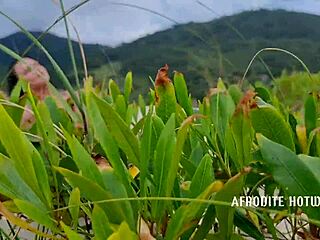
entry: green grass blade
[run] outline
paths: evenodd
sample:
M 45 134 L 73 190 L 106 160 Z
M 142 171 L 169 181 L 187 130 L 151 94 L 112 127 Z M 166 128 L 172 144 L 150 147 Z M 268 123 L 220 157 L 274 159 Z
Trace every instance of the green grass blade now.
M 67 169 L 56 167 L 55 169 L 64 176 L 69 184 L 74 188 L 78 188 L 82 196 L 91 201 L 101 201 L 110 199 L 114 198 L 111 193 L 107 191 L 100 186 L 95 182 L 91 181 L 91 180 L 71 171 Z M 102 203 L 98 205 L 103 209 L 111 223 L 118 224 L 127 219 L 127 215 L 123 208 L 122 208 L 120 203 L 116 202 L 111 202 L 107 203 Z
M 120 157 L 119 148 L 115 142 L 115 141 L 106 125 L 93 96 L 92 92 L 88 97 L 87 102 L 88 108 L 88 112 L 90 123 L 93 128 L 94 132 L 94 136 L 101 146 L 106 155 L 107 159 L 108 159 L 115 171 L 115 172 L 119 177 L 126 188 L 129 196 L 133 197 L 136 196 L 130 184 L 130 177 L 127 169 Z
M 37 222 L 38 223 L 43 225 L 47 227 L 51 230 L 55 232 L 59 232 L 58 228 L 57 227 L 57 223 L 47 214 L 47 210 L 46 208 L 42 208 L 39 206 L 27 201 L 16 199 L 15 198 L 14 202 L 17 207 L 25 214 L 31 219 Z
M 222 144 L 224 145 L 225 143 L 225 137 L 228 124 L 235 110 L 235 105 L 232 98 L 228 93 L 218 92 L 218 93 L 211 96 L 210 99 L 210 103 L 211 119 L 217 132 L 218 137 L 219 137 Z
M 196 197 L 208 187 L 213 180 L 214 178 L 213 174 L 214 170 L 213 170 L 211 157 L 207 154 L 202 158 L 202 159 L 192 179 L 190 187 L 190 195 L 191 199 Z
M 76 138 L 75 136 L 70 136 L 64 129 L 64 135 L 67 141 L 69 147 L 72 154 L 73 159 L 77 165 L 83 176 L 96 183 L 103 188 L 105 187 L 102 178 L 101 174 L 95 162 L 88 152 L 86 150 L 79 142 Z
M 312 130 L 316 128 L 317 126 L 317 109 L 316 94 L 311 92 L 305 101 L 304 108 L 305 109 L 304 118 L 306 130 L 307 138 L 309 137 Z
M 93 93 L 89 93 L 87 97 L 88 114 L 90 122 L 90 124 L 93 128 L 93 134 L 94 138 L 98 141 L 102 148 L 109 162 L 113 168 L 116 174 L 119 178 L 124 186 L 129 197 L 137 197 L 136 193 L 131 185 L 131 177 L 125 165 L 122 160 L 120 155 L 119 148 L 115 140 L 112 136 L 102 116 L 93 96 Z M 134 210 L 135 217 L 137 217 L 139 206 L 139 202 L 131 202 L 131 205 Z
M 168 181 L 170 174 L 173 174 L 176 178 L 176 172 L 172 173 L 170 167 L 170 162 L 172 161 L 176 142 L 175 135 L 175 116 L 176 115 L 172 114 L 160 135 L 155 152 L 154 163 L 154 176 L 155 188 L 152 196 L 159 197 L 166 197 L 170 196 L 171 190 L 169 192 L 168 185 Z M 157 222 L 161 222 L 162 219 L 165 213 L 166 203 L 162 201 L 154 201 L 152 207 L 151 211 L 153 216 Z
M 115 110 L 116 110 L 119 115 L 120 115 L 123 120 L 126 120 L 127 110 L 127 105 L 126 100 L 124 95 L 120 94 L 119 95 L 118 94 L 114 103 Z M 130 123 L 128 125 L 131 123 L 131 119 L 130 118 Z
M 234 216 L 234 222 L 235 226 L 236 226 L 251 237 L 256 240 L 265 240 L 265 238 L 264 236 L 259 230 L 248 217 L 245 213 L 242 212 L 238 209 L 236 209 Z
M 132 83 L 133 81 L 132 76 L 132 72 L 128 72 L 125 78 L 124 93 L 125 98 L 127 103 L 129 102 L 130 95 L 132 91 Z
M 65 10 L 63 2 L 63 0 L 60 0 L 60 6 L 63 16 L 65 27 L 66 32 L 67 36 L 68 47 L 73 69 L 75 78 L 76 80 L 76 84 L 79 91 L 80 89 L 80 84 L 78 72 L 76 61 L 74 53 L 74 51 L 71 39 L 68 25 L 68 21 Z M 81 97 L 80 100 L 81 102 Z
M 46 203 L 48 199 L 48 192 L 50 193 L 50 189 L 48 185 L 48 181 L 44 164 L 44 162 L 37 157 L 38 152 L 27 139 L 25 135 L 21 131 L 14 123 L 8 114 L 4 109 L 2 105 L 0 105 L 0 140 L 13 162 L 15 167 L 19 173 L 22 178 L 41 199 L 45 200 Z M 37 173 L 36 170 L 40 171 L 42 172 Z M 45 194 L 47 197 L 44 197 Z M 49 206 L 51 205 L 49 202 Z
M 193 114 L 192 102 L 188 95 L 188 91 L 185 79 L 182 73 L 178 72 L 175 72 L 174 77 L 174 85 L 178 102 L 185 111 L 187 114 L 189 116 Z
M 19 199 L 31 202 L 41 207 L 45 207 L 41 200 L 37 195 L 27 184 L 21 177 L 15 168 L 12 160 L 1 154 L 0 155 L 0 170 L 1 168 L 0 177 L 1 181 L 0 182 L 0 193 L 12 199 Z
M 54 166 L 58 166 L 59 160 L 59 154 L 53 150 L 52 146 L 48 143 L 51 142 L 57 145 L 57 137 L 54 130 L 50 115 L 46 106 L 43 102 L 39 102 L 38 106 L 37 107 L 35 101 L 31 92 L 30 85 L 29 85 L 27 90 L 29 99 L 30 100 L 38 128 L 41 136 L 43 140 L 41 143 L 42 144 L 42 148 L 44 151 L 44 155 L 49 157 L 48 158 L 49 162 Z
M 146 113 L 146 104 L 144 99 L 142 95 L 140 94 L 139 93 L 138 101 L 139 107 L 141 112 L 144 117 Z
M 109 93 L 112 97 L 114 103 L 115 102 L 117 98 L 117 96 L 121 94 L 120 90 L 118 86 L 115 81 L 111 79 L 109 82 Z
M 211 230 L 213 225 L 215 221 L 215 214 L 216 214 L 214 205 L 210 205 L 207 209 L 202 221 L 195 234 L 193 238 L 194 239 L 196 240 L 201 239 L 205 239 L 207 234 Z
M 112 107 L 111 105 L 104 101 L 93 95 L 93 97 L 99 109 L 110 132 L 115 139 L 119 147 L 124 151 L 127 156 L 129 161 L 139 167 L 140 166 L 139 141 L 129 128 L 128 126 L 121 118 Z
M 198 222 L 201 218 L 202 212 L 205 208 L 205 205 L 196 202 L 192 202 L 187 205 L 181 206 L 175 213 L 175 214 L 169 223 L 165 239 L 168 240 L 177 240 L 183 233 L 187 228 L 192 226 L 192 222 L 194 221 Z M 197 198 L 197 199 L 201 200 L 208 199 L 213 193 L 218 191 L 222 188 L 223 184 L 219 181 L 215 181 L 208 186 Z
M 244 177 L 246 173 L 247 172 L 241 172 L 236 175 L 228 180 L 228 181 L 220 191 L 214 196 L 214 200 L 219 201 L 228 202 L 232 202 L 233 197 L 237 197 L 241 194 L 244 183 Z M 219 231 L 217 235 L 222 239 L 229 239 L 232 237 L 233 231 L 233 227 L 234 213 L 235 209 L 228 206 L 218 206 L 217 204 L 216 208 L 216 212 L 219 223 Z
M 20 60 L 22 59 L 20 56 L 13 51 L 2 44 L 0 44 L 0 50 L 7 54 L 13 58 L 19 61 Z
M 95 239 L 98 240 L 106 240 L 113 232 L 110 225 L 109 220 L 105 214 L 103 210 L 99 205 L 94 205 L 94 207 L 92 213 L 92 219 L 91 217 L 93 231 L 95 235 Z
M 140 147 L 141 164 L 140 171 L 140 186 L 141 196 L 144 197 L 146 196 L 147 178 L 149 171 L 148 171 L 151 161 L 151 152 L 152 132 L 152 124 L 151 113 L 146 116 L 144 125 L 143 130 Z
M 70 215 L 72 219 L 73 223 L 73 228 L 77 228 L 79 220 L 79 212 L 81 203 L 80 196 L 80 192 L 79 188 L 75 188 L 71 191 L 68 204 L 69 208 Z

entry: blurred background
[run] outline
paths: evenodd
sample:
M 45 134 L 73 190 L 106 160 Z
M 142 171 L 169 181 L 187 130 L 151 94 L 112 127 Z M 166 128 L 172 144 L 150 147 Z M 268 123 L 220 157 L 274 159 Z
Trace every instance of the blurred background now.
M 158 68 L 167 63 L 172 71 L 176 70 L 184 73 L 191 93 L 196 98 L 204 97 L 210 87 L 214 87 L 219 77 L 230 83 L 236 83 L 242 78 L 251 59 L 258 50 L 268 47 L 283 48 L 297 55 L 313 73 L 318 73 L 320 64 L 320 1 L 314 0 L 299 1 L 295 0 L 250 0 L 246 1 L 236 0 L 213 1 L 209 0 L 135 0 L 112 1 L 98 0 L 84 1 L 68 0 L 65 4 L 66 10 L 79 5 L 68 17 L 78 32 L 78 38 L 75 31 L 71 31 L 80 77 L 84 77 L 78 41 L 80 39 L 84 47 L 88 69 L 97 84 L 113 79 L 122 86 L 125 73 L 133 70 L 135 92 L 145 94 L 152 83 L 149 78 L 154 78 Z M 0 10 L 16 20 L 38 37 L 62 14 L 58 2 L 51 0 L 0 0 Z M 305 77 L 297 72 L 304 70 L 301 64 L 295 59 L 283 53 L 277 52 L 267 52 L 260 55 L 250 69 L 247 77 L 248 83 L 275 84 L 282 78 L 283 82 L 301 81 L 294 86 L 298 89 L 306 83 L 300 80 Z M 61 20 L 41 41 L 67 74 L 72 81 L 74 81 L 73 71 L 67 44 L 64 24 Z M 4 17 L 0 16 L 0 42 L 21 55 L 32 42 Z M 52 81 L 56 87 L 62 88 L 62 84 L 57 79 L 52 68 L 44 54 L 35 47 L 25 55 L 36 59 L 48 68 Z M 0 79 L 3 89 L 6 84 L 6 76 L 14 59 L 0 51 Z M 286 82 L 284 90 L 290 87 Z M 295 77 L 288 79 L 293 72 Z

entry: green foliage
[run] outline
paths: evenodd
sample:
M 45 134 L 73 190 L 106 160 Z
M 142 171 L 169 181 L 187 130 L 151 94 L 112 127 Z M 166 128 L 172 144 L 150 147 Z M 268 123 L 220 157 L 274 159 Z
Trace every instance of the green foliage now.
M 307 73 L 303 72 L 296 72 L 293 74 L 289 74 L 284 72 L 281 76 L 274 81 L 275 87 L 274 89 L 277 96 L 284 104 L 284 105 L 289 107 L 293 109 L 293 111 L 300 110 L 304 106 L 304 102 L 308 96 L 310 92 L 317 90 L 316 86 L 320 85 L 320 74 L 312 74 L 312 78 L 311 80 Z
M 234 213 L 235 209 L 227 206 L 216 206 L 216 210 L 217 218 L 219 222 L 220 225 L 219 232 L 215 234 L 221 239 L 225 239 L 227 240 L 232 238 L 233 232 L 233 225 Z M 228 180 L 228 181 L 220 191 L 215 195 L 214 199 L 219 201 L 230 202 L 231 202 L 234 197 L 238 197 L 241 194 L 244 183 L 244 175 L 243 173 L 239 173 L 239 174 Z
M 95 205 L 92 212 L 92 224 L 93 230 L 95 233 L 95 238 L 96 240 L 100 240 L 107 239 L 113 232 L 108 219 L 103 210 L 103 209 L 100 208 L 99 205 Z
M 263 160 L 267 162 L 271 172 L 276 181 L 282 186 L 289 195 L 294 196 L 319 196 L 320 183 L 316 169 L 318 169 L 320 163 L 317 161 L 313 161 L 313 165 L 309 159 L 305 158 L 300 158 L 293 152 L 289 149 L 283 146 L 273 142 L 261 135 L 258 135 L 258 141 L 261 151 L 263 158 Z M 314 208 L 305 206 L 303 208 L 310 217 L 314 219 L 320 219 L 320 213 L 318 208 Z
M 168 181 L 170 169 L 170 163 L 173 159 L 173 155 L 176 142 L 175 135 L 175 116 L 171 114 L 171 116 L 167 123 L 163 129 L 160 136 L 155 150 L 154 163 L 154 177 L 155 187 L 153 195 L 157 197 L 169 197 L 171 189 L 170 188 L 168 192 Z M 153 217 L 161 222 L 165 212 L 166 205 L 165 207 L 166 202 L 162 201 L 155 201 L 152 207 Z
M 165 124 L 167 122 L 171 115 L 171 114 L 176 112 L 176 102 L 177 104 L 175 93 L 175 89 L 172 83 L 170 82 L 166 82 L 168 83 L 160 84 L 155 87 L 156 100 L 155 105 L 156 112 L 157 114 L 162 120 Z
M 292 150 L 296 149 L 295 148 L 290 127 L 288 122 L 284 118 L 279 111 L 272 106 L 264 103 L 263 102 L 259 102 L 257 107 L 250 112 L 251 117 L 252 121 L 253 127 L 257 133 L 261 133 L 265 136 L 273 141 L 281 144 L 288 147 Z
M 176 72 L 175 71 L 174 80 L 174 84 L 176 92 L 177 99 L 179 104 L 180 104 L 187 114 L 188 116 L 192 115 L 193 111 L 192 106 L 192 101 L 190 97 L 188 95 L 188 91 L 184 77 L 182 73 Z
M 108 87 L 94 86 L 92 78 L 86 79 L 84 89 L 80 90 L 82 109 L 73 108 L 54 87 L 50 86 L 51 95 L 44 100 L 37 99 L 29 88 L 25 87 L 28 91 L 28 96 L 20 99 L 15 91 L 11 100 L 0 99 L 0 193 L 5 202 L 0 202 L 0 212 L 11 223 L 35 234 L 50 239 L 153 239 L 241 239 L 246 235 L 256 239 L 264 239 L 267 235 L 279 240 L 277 223 L 289 221 L 293 233 L 299 232 L 315 238 L 319 228 L 320 216 L 318 208 L 308 206 L 292 207 L 286 203 L 280 207 L 255 208 L 243 206 L 231 206 L 234 199 L 244 197 L 281 196 L 287 201 L 291 196 L 320 195 L 320 157 L 318 118 L 319 103 L 316 91 L 308 92 L 300 108 L 292 108 L 286 101 L 282 101 L 276 90 L 257 84 L 254 89 L 246 92 L 236 85 L 227 86 L 221 79 L 203 100 L 198 101 L 199 109 L 193 108 L 185 79 L 181 73 L 176 72 L 172 83 L 167 72 L 160 78 L 156 79 L 154 88 L 150 89 L 150 104 L 139 94 L 138 104 L 132 100 L 134 82 L 131 71 L 126 77 L 123 85 L 119 86 L 116 81 L 110 80 Z M 35 121 L 31 129 L 22 131 L 19 126 L 25 106 L 31 109 Z M 31 228 L 28 221 L 38 224 L 38 229 Z M 22 215 L 29 220 L 23 221 L 17 217 Z M 307 218 L 301 221 L 301 211 Z M 51 237 L 47 232 L 57 235 Z
M 252 156 L 251 152 L 253 140 L 253 134 L 251 122 L 249 118 L 248 113 L 244 110 L 238 108 L 232 118 L 230 122 L 232 135 L 234 141 L 234 145 L 236 153 L 230 151 L 232 157 L 235 163 L 239 170 L 240 170 L 245 166 L 249 164 L 252 160 Z M 233 145 L 230 142 L 229 145 Z
M 210 99 L 210 111 L 211 109 L 210 115 L 218 136 L 222 144 L 226 143 L 225 142 L 225 137 L 228 124 L 234 112 L 235 108 L 235 104 L 231 96 L 226 92 L 219 92 L 217 93 L 212 95 Z

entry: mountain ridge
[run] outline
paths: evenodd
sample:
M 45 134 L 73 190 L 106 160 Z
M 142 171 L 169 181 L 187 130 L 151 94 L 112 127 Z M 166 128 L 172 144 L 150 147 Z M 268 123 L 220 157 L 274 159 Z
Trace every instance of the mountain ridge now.
M 138 39 L 130 43 L 126 43 L 114 48 L 96 44 L 84 44 L 88 65 L 92 75 L 98 80 L 114 78 L 121 84 L 124 74 L 131 69 L 135 77 L 134 83 L 136 88 L 145 93 L 150 85 L 149 76 L 154 77 L 157 69 L 167 62 L 173 70 L 177 70 L 185 73 L 188 85 L 193 95 L 200 97 L 204 95 L 209 87 L 213 86 L 219 76 L 224 77 L 230 82 L 235 82 L 241 77 L 253 55 L 260 49 L 267 47 L 278 47 L 287 49 L 301 57 L 313 72 L 318 71 L 320 62 L 320 30 L 316 27 L 320 25 L 320 16 L 304 13 L 290 12 L 283 10 L 259 10 L 243 12 L 232 16 L 227 16 L 204 23 L 190 23 L 178 25 Z M 72 76 L 71 62 L 68 52 L 66 39 L 52 35 L 47 35 L 43 41 L 44 45 L 67 73 Z M 284 69 L 290 71 L 302 69 L 299 63 L 292 58 L 282 53 L 265 53 L 261 56 L 275 76 L 279 76 Z M 261 63 L 255 61 L 249 75 L 253 81 L 262 77 L 268 79 L 268 72 Z M 7 37 L 7 45 L 0 39 L 1 43 L 13 49 L 17 47 L 20 53 L 27 40 L 21 40 L 18 35 Z M 43 54 L 35 50 L 30 55 L 39 59 L 45 66 L 49 65 Z M 8 57 L 4 58 L 0 52 L 0 63 L 7 67 L 9 63 Z M 76 51 L 76 58 L 81 69 L 80 51 Z M 16 37 L 23 42 L 16 41 L 16 47 L 12 43 Z M 73 41 L 74 48 L 78 49 L 78 43 Z M 56 86 L 61 87 L 57 81 Z

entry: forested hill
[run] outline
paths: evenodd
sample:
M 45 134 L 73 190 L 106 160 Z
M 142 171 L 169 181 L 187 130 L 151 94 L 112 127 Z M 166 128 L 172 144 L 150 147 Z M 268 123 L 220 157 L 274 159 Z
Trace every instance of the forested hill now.
M 285 48 L 300 57 L 313 72 L 320 70 L 320 16 L 303 13 L 288 12 L 283 10 L 259 10 L 245 12 L 231 16 L 224 17 L 205 23 L 190 23 L 177 26 L 139 39 L 133 42 L 113 48 L 97 45 L 84 45 L 90 70 L 95 75 L 97 80 L 113 77 L 120 81 L 127 70 L 133 70 L 135 78 L 135 88 L 145 90 L 150 83 L 148 76 L 154 77 L 157 69 L 165 63 L 169 64 L 172 70 L 178 70 L 184 72 L 187 77 L 188 84 L 194 96 L 200 97 L 204 94 L 209 86 L 213 85 L 220 75 L 230 81 L 236 81 L 241 77 L 254 53 L 261 48 L 272 47 Z M 278 76 L 285 68 L 289 71 L 302 69 L 299 63 L 291 57 L 281 53 L 263 53 L 261 56 L 274 75 Z M 71 63 L 68 53 L 66 40 L 49 34 L 44 40 L 44 44 L 66 71 L 71 74 Z M 30 43 L 20 32 L 1 40 L 5 45 L 20 52 Z M 258 60 L 251 69 L 250 78 L 257 81 L 259 78 L 268 79 L 267 70 Z M 11 59 L 0 53 L 0 61 L 2 70 L 10 63 Z M 44 55 L 33 49 L 31 56 L 38 58 L 47 65 Z M 79 53 L 76 59 L 80 59 Z

